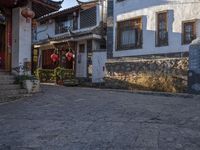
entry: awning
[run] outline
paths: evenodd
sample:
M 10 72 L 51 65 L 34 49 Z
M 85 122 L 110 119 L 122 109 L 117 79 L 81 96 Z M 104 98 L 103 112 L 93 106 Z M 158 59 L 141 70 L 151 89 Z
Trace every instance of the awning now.
M 53 45 L 55 44 L 48 43 L 48 44 L 34 45 L 34 48 L 40 48 L 40 50 L 48 50 L 57 48 Z

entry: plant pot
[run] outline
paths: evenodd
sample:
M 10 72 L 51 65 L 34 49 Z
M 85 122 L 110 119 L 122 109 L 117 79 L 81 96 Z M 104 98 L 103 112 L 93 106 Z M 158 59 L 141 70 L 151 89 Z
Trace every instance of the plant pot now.
M 40 81 L 38 80 L 26 80 L 23 82 L 23 86 L 28 92 L 29 93 L 35 93 L 40 91 Z
M 29 92 L 27 93 L 32 93 L 33 83 L 31 80 L 24 80 L 23 83 L 23 87 Z
M 35 93 L 40 92 L 40 81 L 38 80 L 33 80 L 33 84 L 32 93 Z

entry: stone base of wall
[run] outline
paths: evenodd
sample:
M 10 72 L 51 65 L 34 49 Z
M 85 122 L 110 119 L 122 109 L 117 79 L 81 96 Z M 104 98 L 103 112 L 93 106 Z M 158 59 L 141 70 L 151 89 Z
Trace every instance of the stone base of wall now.
M 187 88 L 188 61 L 188 57 L 184 57 L 182 58 L 171 58 L 153 59 L 137 60 L 129 58 L 130 59 L 118 60 L 120 59 L 114 60 L 109 60 L 106 64 L 106 69 L 105 86 L 111 88 L 116 88 L 136 90 L 149 90 L 153 91 L 174 92 L 186 92 Z

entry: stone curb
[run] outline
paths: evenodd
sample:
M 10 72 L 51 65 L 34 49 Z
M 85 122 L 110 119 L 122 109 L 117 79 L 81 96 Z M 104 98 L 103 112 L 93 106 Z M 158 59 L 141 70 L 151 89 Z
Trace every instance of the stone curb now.
M 184 93 L 173 93 L 161 92 L 147 91 L 141 91 L 133 90 L 135 91 L 131 90 L 123 90 L 113 89 L 109 89 L 107 90 L 114 91 L 123 92 L 137 94 L 150 95 L 159 96 L 172 97 L 176 97 L 189 98 L 193 98 L 197 96 L 197 95 L 190 94 Z
M 195 97 L 199 98 L 200 101 L 200 95 L 197 95 L 185 93 L 174 93 L 162 92 L 148 91 L 132 90 L 115 89 L 97 88 L 95 87 L 95 88 L 92 89 L 101 89 L 105 91 L 121 92 L 127 93 L 138 94 L 149 95 L 160 96 L 171 97 L 175 97 L 190 98 L 195 98 Z M 91 87 L 84 87 L 87 88 L 93 88 Z

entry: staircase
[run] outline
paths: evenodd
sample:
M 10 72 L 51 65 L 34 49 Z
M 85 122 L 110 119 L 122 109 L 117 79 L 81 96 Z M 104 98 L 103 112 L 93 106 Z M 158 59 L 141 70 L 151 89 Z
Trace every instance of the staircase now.
M 2 71 L 0 69 L 0 103 L 10 101 L 17 100 L 15 99 L 21 98 L 27 96 L 27 91 L 25 89 L 21 89 L 19 85 L 14 84 L 14 76 L 9 74 L 8 72 Z

